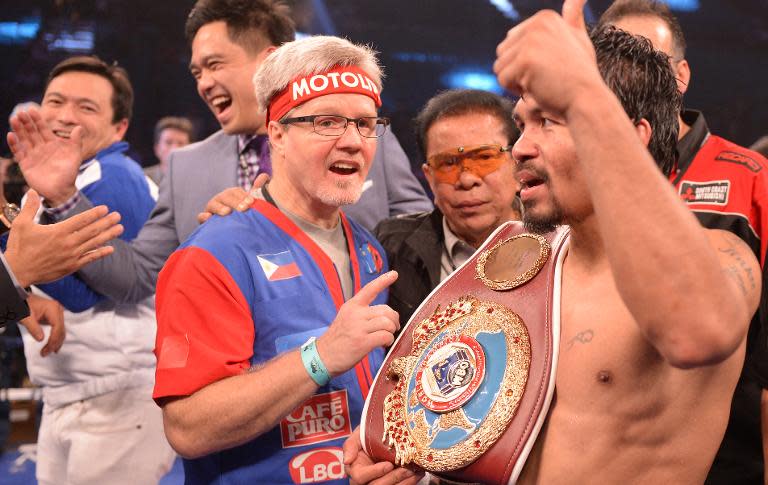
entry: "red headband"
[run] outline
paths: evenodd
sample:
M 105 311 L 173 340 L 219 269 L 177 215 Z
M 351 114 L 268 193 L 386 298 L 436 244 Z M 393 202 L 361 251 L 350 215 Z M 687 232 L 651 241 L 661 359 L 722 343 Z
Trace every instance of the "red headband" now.
M 279 120 L 291 109 L 319 96 L 341 93 L 350 93 L 366 95 L 373 99 L 377 107 L 381 106 L 380 94 L 376 85 L 363 70 L 356 66 L 347 66 L 345 67 L 336 67 L 324 73 L 314 74 L 299 77 L 290 82 L 284 89 L 272 97 L 267 110 L 267 121 Z

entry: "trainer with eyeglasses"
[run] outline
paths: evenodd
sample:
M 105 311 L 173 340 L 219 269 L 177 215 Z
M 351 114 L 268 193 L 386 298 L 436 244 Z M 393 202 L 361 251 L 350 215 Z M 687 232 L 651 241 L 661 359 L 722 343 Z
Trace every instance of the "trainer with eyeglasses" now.
M 522 219 L 522 204 L 516 194 L 520 186 L 514 176 L 510 147 L 517 140 L 519 133 L 512 116 L 514 106 L 511 101 L 489 92 L 478 90 L 448 90 L 430 99 L 415 119 L 416 136 L 425 164 L 421 167 L 433 193 L 436 207 L 433 211 L 394 217 L 383 221 L 375 228 L 374 233 L 385 249 L 391 268 L 401 276 L 390 288 L 388 304 L 399 313 L 401 324 L 405 324 L 421 303 L 438 284 L 465 262 L 496 228 L 505 222 Z
M 398 277 L 388 270 L 383 248 L 367 230 L 344 215 L 340 206 L 357 202 L 376 150 L 376 139 L 384 134 L 389 121 L 377 115 L 381 93 L 380 67 L 372 50 L 335 37 L 311 37 L 282 45 L 266 59 L 253 80 L 261 107 L 266 109 L 274 175 L 247 211 L 209 219 L 169 259 L 159 277 L 157 289 L 158 332 L 156 350 L 158 361 L 154 397 L 163 409 L 165 430 L 170 443 L 185 459 L 186 483 L 346 483 L 341 445 L 359 421 L 367 391 L 399 326 L 397 313 L 386 305 L 387 289 Z

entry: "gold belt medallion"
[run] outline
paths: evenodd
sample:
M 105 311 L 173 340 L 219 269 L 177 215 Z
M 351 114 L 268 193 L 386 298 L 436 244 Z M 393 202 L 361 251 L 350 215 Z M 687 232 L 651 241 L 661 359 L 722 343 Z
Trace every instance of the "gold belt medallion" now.
M 526 325 L 516 313 L 504 305 L 466 295 L 435 311 L 429 318 L 413 323 L 411 351 L 408 355 L 394 359 L 386 370 L 386 378 L 397 381 L 395 387 L 385 398 L 383 408 L 384 426 L 383 441 L 394 451 L 396 465 L 406 465 L 412 463 L 432 472 L 452 471 L 469 465 L 491 447 L 505 431 L 518 408 L 528 379 L 531 357 L 530 341 Z M 522 234 L 501 241 L 478 255 L 474 277 L 494 291 L 507 291 L 525 284 L 539 272 L 552 252 L 545 238 L 532 234 Z
M 527 329 L 519 316 L 501 304 L 481 301 L 467 295 L 455 301 L 425 320 L 414 330 L 411 355 L 394 359 L 387 371 L 387 379 L 397 379 L 397 386 L 386 397 L 384 403 L 384 442 L 395 451 L 397 465 L 405 465 L 412 462 L 429 471 L 448 471 L 466 466 L 483 454 L 502 434 L 513 417 L 524 391 L 530 364 L 530 345 Z
M 490 248 L 482 252 L 478 257 L 476 265 L 476 278 L 480 280 L 488 287 L 497 291 L 506 291 L 520 286 L 533 278 L 541 270 L 548 258 L 551 251 L 550 245 L 543 236 L 535 234 L 525 233 L 500 241 Z

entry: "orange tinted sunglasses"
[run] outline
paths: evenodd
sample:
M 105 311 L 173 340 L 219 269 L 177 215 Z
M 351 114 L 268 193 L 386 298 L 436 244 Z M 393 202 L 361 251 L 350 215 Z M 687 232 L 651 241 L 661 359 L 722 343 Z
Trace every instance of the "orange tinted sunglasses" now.
M 454 149 L 436 154 L 428 158 L 427 163 L 432 169 L 436 180 L 440 183 L 456 184 L 462 171 L 468 171 L 481 178 L 499 169 L 502 163 L 509 160 L 508 154 L 512 145 L 505 146 L 490 144 L 488 145 L 460 146 Z

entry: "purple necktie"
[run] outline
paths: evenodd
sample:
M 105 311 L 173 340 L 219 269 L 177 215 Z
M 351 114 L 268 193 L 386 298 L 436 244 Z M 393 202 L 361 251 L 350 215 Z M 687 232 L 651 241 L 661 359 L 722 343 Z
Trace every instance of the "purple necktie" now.
M 254 151 L 258 154 L 259 160 L 258 162 L 259 166 L 259 173 L 266 173 L 271 176 L 272 174 L 272 169 L 269 145 L 267 135 L 258 135 L 251 143 Z

